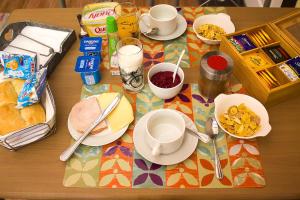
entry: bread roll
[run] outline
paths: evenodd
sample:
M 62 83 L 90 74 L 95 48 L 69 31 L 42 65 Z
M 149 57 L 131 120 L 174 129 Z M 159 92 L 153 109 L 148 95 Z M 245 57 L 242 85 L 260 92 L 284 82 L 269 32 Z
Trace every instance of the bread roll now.
M 11 81 L 6 81 L 1 83 L 0 84 L 0 106 L 3 105 L 12 104 L 16 104 L 17 102 L 17 94 Z M 1 114 L 2 116 L 2 113 Z
M 0 106 L 0 114 L 1 112 L 0 119 L 0 135 L 4 135 L 13 131 L 15 131 L 23 128 L 26 126 L 26 122 L 24 120 L 21 116 L 19 110 L 15 108 L 15 104 L 8 104 Z
M 39 104 L 33 104 L 33 105 L 25 107 L 20 110 L 21 114 L 21 116 L 25 121 L 27 126 L 35 125 L 36 124 L 45 122 L 45 113 L 43 107 Z

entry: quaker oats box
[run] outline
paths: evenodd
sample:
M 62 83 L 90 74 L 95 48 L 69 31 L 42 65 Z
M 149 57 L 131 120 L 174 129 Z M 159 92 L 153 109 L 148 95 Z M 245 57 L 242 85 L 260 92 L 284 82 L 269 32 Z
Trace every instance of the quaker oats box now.
M 82 17 L 81 21 L 86 30 L 85 31 L 87 32 L 90 37 L 99 37 L 106 38 L 106 18 L 107 16 L 111 16 L 115 17 L 118 15 L 120 15 L 121 11 L 120 6 L 116 7 L 116 6 L 120 4 L 116 2 L 103 2 L 101 3 L 88 4 L 83 8 Z M 117 8 L 119 9 L 114 9 Z

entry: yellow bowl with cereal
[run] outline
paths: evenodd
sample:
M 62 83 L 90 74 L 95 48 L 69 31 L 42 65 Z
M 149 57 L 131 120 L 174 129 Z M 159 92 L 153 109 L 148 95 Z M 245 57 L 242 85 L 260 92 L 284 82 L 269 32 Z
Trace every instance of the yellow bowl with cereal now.
M 241 139 L 249 139 L 266 136 L 271 130 L 271 126 L 269 123 L 269 118 L 268 113 L 264 106 L 260 102 L 254 98 L 250 96 L 242 94 L 229 94 L 231 95 L 220 94 L 214 99 L 215 105 L 215 117 L 221 129 L 233 137 Z
M 235 32 L 235 27 L 231 20 L 229 15 L 222 13 L 218 13 L 220 14 L 213 14 L 203 15 L 195 19 L 194 23 L 193 24 L 193 29 L 199 39 L 201 39 L 204 43 L 212 45 L 215 45 L 220 44 L 221 39 L 221 35 L 223 35 Z

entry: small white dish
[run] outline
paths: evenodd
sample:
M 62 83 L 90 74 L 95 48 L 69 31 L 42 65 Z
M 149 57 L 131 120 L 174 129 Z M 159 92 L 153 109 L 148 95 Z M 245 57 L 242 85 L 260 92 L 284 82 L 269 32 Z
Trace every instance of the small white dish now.
M 197 33 L 196 28 L 204 24 L 211 24 L 216 25 L 224 29 L 227 35 L 228 34 L 235 32 L 235 27 L 232 21 L 231 20 L 230 16 L 224 13 L 219 13 L 217 14 L 211 14 L 199 16 L 200 17 L 196 18 L 193 24 L 193 29 L 199 39 L 200 39 L 205 43 L 211 45 L 215 45 L 220 44 L 221 40 L 214 40 L 208 39 L 204 37 Z
M 184 138 L 181 146 L 178 150 L 172 153 L 168 154 L 164 154 L 158 155 L 156 156 L 152 155 L 152 150 L 148 144 L 147 145 L 145 134 L 146 136 L 146 127 L 147 121 L 152 114 L 156 112 L 157 112 L 157 109 L 146 114 L 141 118 L 140 119 L 135 126 L 133 133 L 133 140 L 136 151 L 142 156 L 150 162 L 162 165 L 171 165 L 179 163 L 185 160 L 194 152 L 197 147 L 198 142 L 198 138 L 188 133 L 184 133 Z M 184 114 L 180 112 L 179 113 L 181 114 L 185 121 L 187 126 L 195 130 L 197 130 L 196 126 L 190 118 Z
M 182 68 L 179 67 L 177 73 L 179 76 L 181 80 L 181 82 L 177 85 L 175 87 L 169 88 L 161 88 L 155 85 L 151 82 L 151 77 L 155 74 L 162 71 L 169 71 L 173 72 L 176 67 L 176 65 L 172 63 L 162 62 L 164 63 L 159 63 L 153 66 L 148 72 L 148 83 L 151 90 L 156 96 L 162 99 L 168 99 L 172 98 L 178 94 L 182 88 L 184 80 L 184 73 L 182 69 Z
M 263 137 L 267 135 L 271 130 L 271 126 L 269 123 L 269 118 L 267 110 L 265 108 L 259 101 L 252 97 L 247 95 L 241 94 L 231 94 L 229 95 L 221 94 L 216 97 L 214 101 L 215 105 L 215 117 L 219 125 L 222 129 L 223 131 L 227 133 L 233 137 L 241 139 L 250 139 L 258 137 Z M 219 121 L 219 116 L 224 113 L 227 112 L 228 108 L 234 105 L 238 105 L 243 103 L 250 109 L 260 117 L 260 124 L 261 128 L 252 136 L 248 137 L 237 136 L 237 135 L 232 134 L 224 129 Z
M 142 20 L 139 21 L 139 25 L 141 32 L 147 37 L 154 40 L 164 41 L 171 40 L 177 38 L 183 34 L 186 30 L 187 28 L 187 24 L 186 20 L 182 15 L 178 14 L 177 19 L 177 24 L 176 28 L 174 32 L 168 35 L 163 35 L 165 36 L 159 35 L 150 35 L 144 34 L 145 32 L 149 31 L 149 29 Z

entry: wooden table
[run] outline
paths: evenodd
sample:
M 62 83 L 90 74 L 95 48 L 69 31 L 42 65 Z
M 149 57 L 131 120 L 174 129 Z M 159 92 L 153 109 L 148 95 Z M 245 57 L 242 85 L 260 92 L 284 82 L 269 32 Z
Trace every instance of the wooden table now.
M 49 80 L 57 106 L 57 133 L 40 142 L 31 145 L 16 152 L 12 152 L 0 147 L 0 197 L 8 198 L 49 199 L 82 199 L 86 198 L 93 199 L 111 199 L 115 198 L 122 199 L 136 199 L 140 198 L 155 199 L 163 198 L 182 199 L 251 199 L 300 199 L 300 193 L 300 123 L 300 96 L 268 109 L 270 116 L 270 122 L 273 128 L 271 133 L 266 138 L 258 139 L 262 156 L 262 160 L 266 178 L 267 186 L 261 189 L 193 189 L 189 190 L 177 189 L 160 190 L 138 189 L 103 189 L 67 188 L 62 185 L 65 167 L 65 163 L 59 161 L 59 154 L 70 144 L 70 137 L 66 124 L 68 114 L 73 104 L 80 99 L 81 81 L 79 75 L 73 72 L 76 59 L 79 54 L 79 42 L 77 41 L 61 62 Z M 78 33 L 79 29 L 75 14 L 81 13 L 81 9 L 42 9 L 28 10 L 16 10 L 11 14 L 9 22 L 28 20 L 32 20 L 75 29 Z M 228 8 L 227 10 L 236 26 L 237 30 L 247 27 L 268 22 L 293 11 L 293 9 L 247 8 Z M 198 69 L 187 69 L 186 71 L 187 81 L 196 82 L 198 77 Z M 107 72 L 103 72 L 103 82 L 110 83 L 120 82 L 118 78 L 112 78 Z

